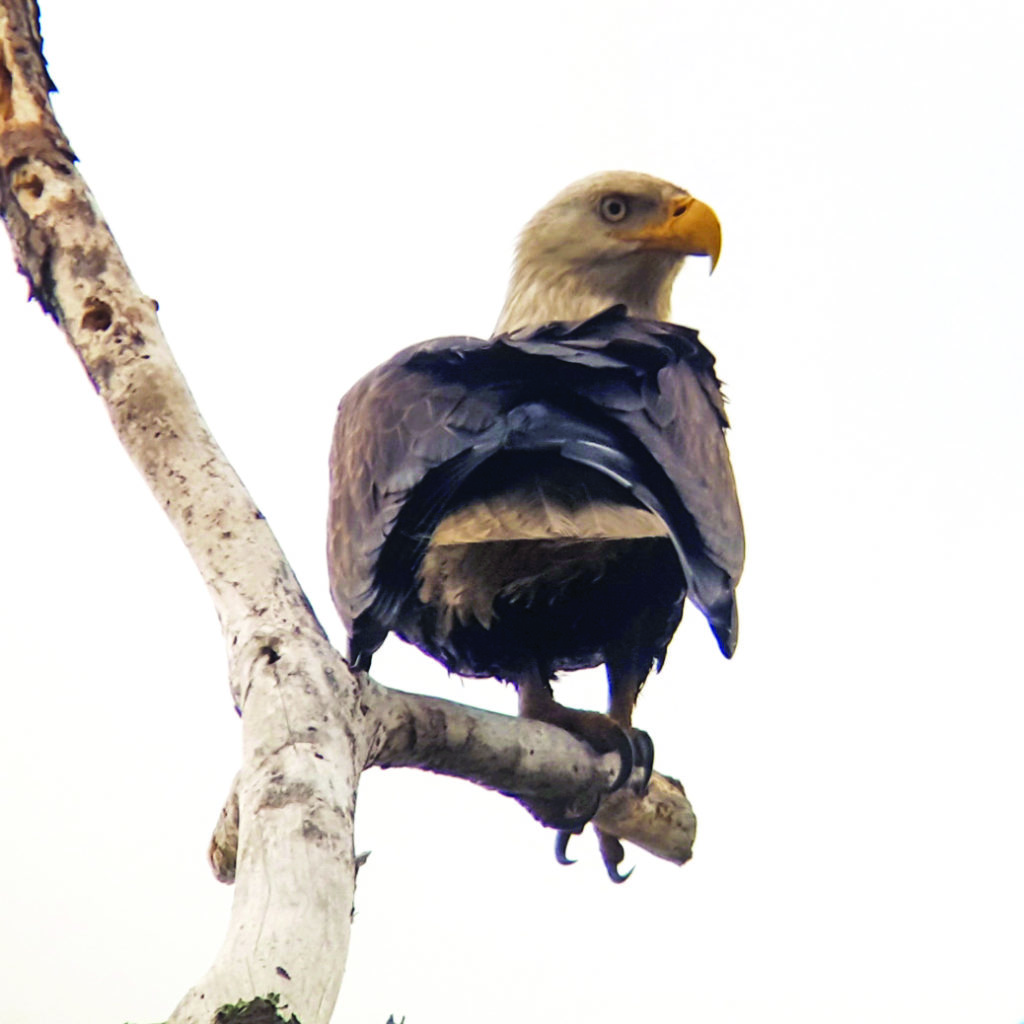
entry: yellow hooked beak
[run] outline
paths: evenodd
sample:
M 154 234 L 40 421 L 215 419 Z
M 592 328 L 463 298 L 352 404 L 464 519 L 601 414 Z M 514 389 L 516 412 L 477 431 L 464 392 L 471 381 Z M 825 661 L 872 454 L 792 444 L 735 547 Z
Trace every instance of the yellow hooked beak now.
M 666 215 L 641 229 L 621 236 L 626 239 L 640 242 L 646 247 L 685 254 L 706 256 L 710 258 L 712 272 L 717 264 L 721 248 L 721 227 L 717 217 L 711 207 L 689 195 L 685 194 L 671 199 Z

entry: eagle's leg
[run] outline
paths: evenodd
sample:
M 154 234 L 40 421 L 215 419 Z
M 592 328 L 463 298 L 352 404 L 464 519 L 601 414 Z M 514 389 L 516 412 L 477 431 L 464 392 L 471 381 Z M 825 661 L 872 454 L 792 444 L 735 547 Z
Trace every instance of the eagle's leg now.
M 637 764 L 643 767 L 643 778 L 637 791 L 639 796 L 646 792 L 653 766 L 654 750 L 653 741 L 645 731 L 632 729 L 632 713 L 641 687 L 648 673 L 637 668 L 636 659 L 628 656 L 624 660 L 609 658 L 607 665 L 610 695 L 609 716 L 621 726 L 633 742 Z M 602 858 L 610 879 L 617 884 L 625 881 L 632 872 L 632 868 L 624 874 L 620 873 L 619 866 L 624 858 L 623 846 L 617 837 L 603 831 L 595 826 Z
M 632 728 L 632 714 L 637 698 L 649 671 L 649 666 L 640 669 L 635 658 L 628 654 L 622 659 L 609 657 L 606 667 L 609 684 L 609 717 L 622 728 L 631 741 L 636 766 L 642 767 L 643 775 L 636 790 L 639 796 L 646 792 L 653 768 L 654 752 L 653 742 L 647 731 Z
M 622 787 L 632 774 L 634 763 L 634 743 L 630 735 L 615 722 L 610 715 L 566 707 L 558 703 L 553 697 L 548 674 L 543 672 L 538 665 L 523 673 L 515 681 L 518 694 L 520 716 L 553 724 L 581 738 L 598 753 L 619 752 L 621 764 L 620 771 L 606 792 L 613 792 Z
M 610 716 L 565 707 L 554 700 L 548 674 L 535 665 L 528 671 L 521 673 L 516 681 L 520 716 L 549 722 L 578 735 L 600 753 L 616 750 L 620 754 L 621 770 L 608 792 L 619 789 L 630 778 L 639 751 L 639 764 L 646 766 L 653 758 L 653 747 L 646 733 L 642 733 L 646 746 L 629 726 L 632 704 L 628 708 L 625 730 Z M 556 840 L 556 860 L 564 866 L 575 862 L 566 856 L 570 836 L 580 831 L 597 810 L 596 805 L 589 815 L 577 822 L 556 824 L 559 830 Z M 620 876 L 605 851 L 605 840 L 618 844 L 617 840 L 598 831 L 605 863 L 613 880 L 624 881 L 627 876 Z M 619 844 L 616 864 L 623 858 L 622 848 Z M 639 683 L 631 696 L 634 702 Z M 650 770 L 645 767 L 645 783 Z
M 596 796 L 589 805 L 581 809 L 565 803 L 535 797 L 519 799 L 536 818 L 544 824 L 559 830 L 559 836 L 578 834 L 591 819 L 598 809 L 600 797 Z M 551 719 L 537 710 L 546 711 L 546 706 L 537 693 L 542 689 L 546 689 L 550 700 L 550 690 L 543 676 L 531 672 L 515 682 L 519 699 L 519 716 L 546 721 Z
M 633 749 L 628 736 L 606 715 L 567 708 L 554 701 L 549 680 L 551 676 L 536 663 L 518 673 L 515 682 L 519 700 L 519 712 L 522 717 L 548 722 L 578 736 L 599 753 L 614 751 L 619 753 L 622 764 L 618 774 L 607 792 L 620 788 L 631 775 L 633 764 Z M 560 830 L 560 837 L 579 833 L 592 818 L 600 805 L 597 797 L 590 805 L 580 810 L 551 802 L 535 799 L 523 801 L 537 818 L 549 826 Z M 562 856 L 556 853 L 560 861 L 566 862 Z

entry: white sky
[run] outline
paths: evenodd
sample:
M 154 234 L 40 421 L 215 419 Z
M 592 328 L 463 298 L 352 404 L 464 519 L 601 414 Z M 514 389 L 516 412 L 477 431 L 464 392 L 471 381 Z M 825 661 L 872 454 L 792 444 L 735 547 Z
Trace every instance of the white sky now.
M 681 870 L 630 850 L 637 871 L 624 887 L 607 884 L 592 838 L 575 841 L 580 864 L 558 868 L 548 834 L 508 799 L 413 771 L 369 772 L 359 793 L 358 846 L 373 853 L 360 877 L 351 956 L 336 1019 L 354 1024 L 548 1021 L 833 1024 L 1020 1024 L 1024 1019 L 1024 699 L 1020 666 L 1022 278 L 1020 78 L 1024 7 L 1007 3 L 619 0 L 306 5 L 291 12 L 269 3 L 40 0 L 59 116 L 140 285 L 160 301 L 163 326 L 209 423 L 270 521 L 336 642 L 344 640 L 327 595 L 323 550 L 327 446 L 337 398 L 364 371 L 408 343 L 443 333 L 488 333 L 500 308 L 515 232 L 563 185 L 592 171 L 626 166 L 675 180 L 717 208 L 726 239 L 718 272 L 688 266 L 675 296 L 675 319 L 699 328 L 729 388 L 734 459 L 748 529 L 749 563 L 740 591 L 742 642 L 727 664 L 693 612 L 637 709 L 657 743 L 659 768 L 684 780 L 701 822 L 694 860 Z M 223 938 L 231 892 L 213 882 L 203 857 L 240 749 L 215 615 L 184 549 L 118 445 L 77 361 L 9 265 L 0 269 L 0 331 L 5 363 L 0 529 L 6 549 L 2 608 L 4 736 L 0 749 L 0 972 L 5 1023 L 157 1021 L 205 970 Z M 511 711 L 514 694 L 494 683 L 452 681 L 420 655 L 392 641 L 374 662 L 379 680 Z M 560 689 L 564 700 L 602 701 L 604 685 L 595 677 Z

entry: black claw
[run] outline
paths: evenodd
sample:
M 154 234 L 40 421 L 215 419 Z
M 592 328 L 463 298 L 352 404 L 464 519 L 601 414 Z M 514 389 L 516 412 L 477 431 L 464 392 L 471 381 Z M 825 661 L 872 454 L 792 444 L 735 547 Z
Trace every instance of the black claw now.
M 635 766 L 640 766 L 643 771 L 643 777 L 638 792 L 638 796 L 646 793 L 653 769 L 654 755 L 654 747 L 653 742 L 649 734 L 642 730 L 632 730 L 631 735 L 633 753 Z
M 616 865 L 606 864 L 606 866 L 609 877 L 613 883 L 620 884 L 624 882 L 630 877 L 633 872 L 634 868 L 630 868 L 624 875 L 619 873 Z
M 559 831 L 556 838 L 555 853 L 557 862 L 562 865 L 571 865 L 576 863 L 576 861 L 567 857 L 567 851 L 569 843 L 573 833 L 563 829 Z
M 613 883 L 620 884 L 628 879 L 633 871 L 633 867 L 624 874 L 619 873 L 618 866 L 624 858 L 623 847 L 617 838 L 596 829 L 598 836 L 601 854 L 609 877 Z
M 632 741 L 626 731 L 619 730 L 616 740 L 615 750 L 619 753 L 621 762 L 619 774 L 608 789 L 608 793 L 614 792 L 621 788 L 627 781 L 632 773 L 634 765 L 634 755 Z

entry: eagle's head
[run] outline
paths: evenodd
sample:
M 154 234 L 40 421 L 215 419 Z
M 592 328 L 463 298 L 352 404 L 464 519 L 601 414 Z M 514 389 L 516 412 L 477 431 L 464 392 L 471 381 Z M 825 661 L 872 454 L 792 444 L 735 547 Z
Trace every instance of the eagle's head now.
M 520 235 L 508 295 L 496 328 L 497 333 L 557 320 L 584 319 L 615 303 L 624 303 L 633 316 L 667 320 L 672 285 L 686 255 L 709 256 L 713 270 L 721 248 L 721 228 L 713 210 L 677 186 L 642 173 L 618 171 L 596 174 L 570 185 L 535 215 Z

